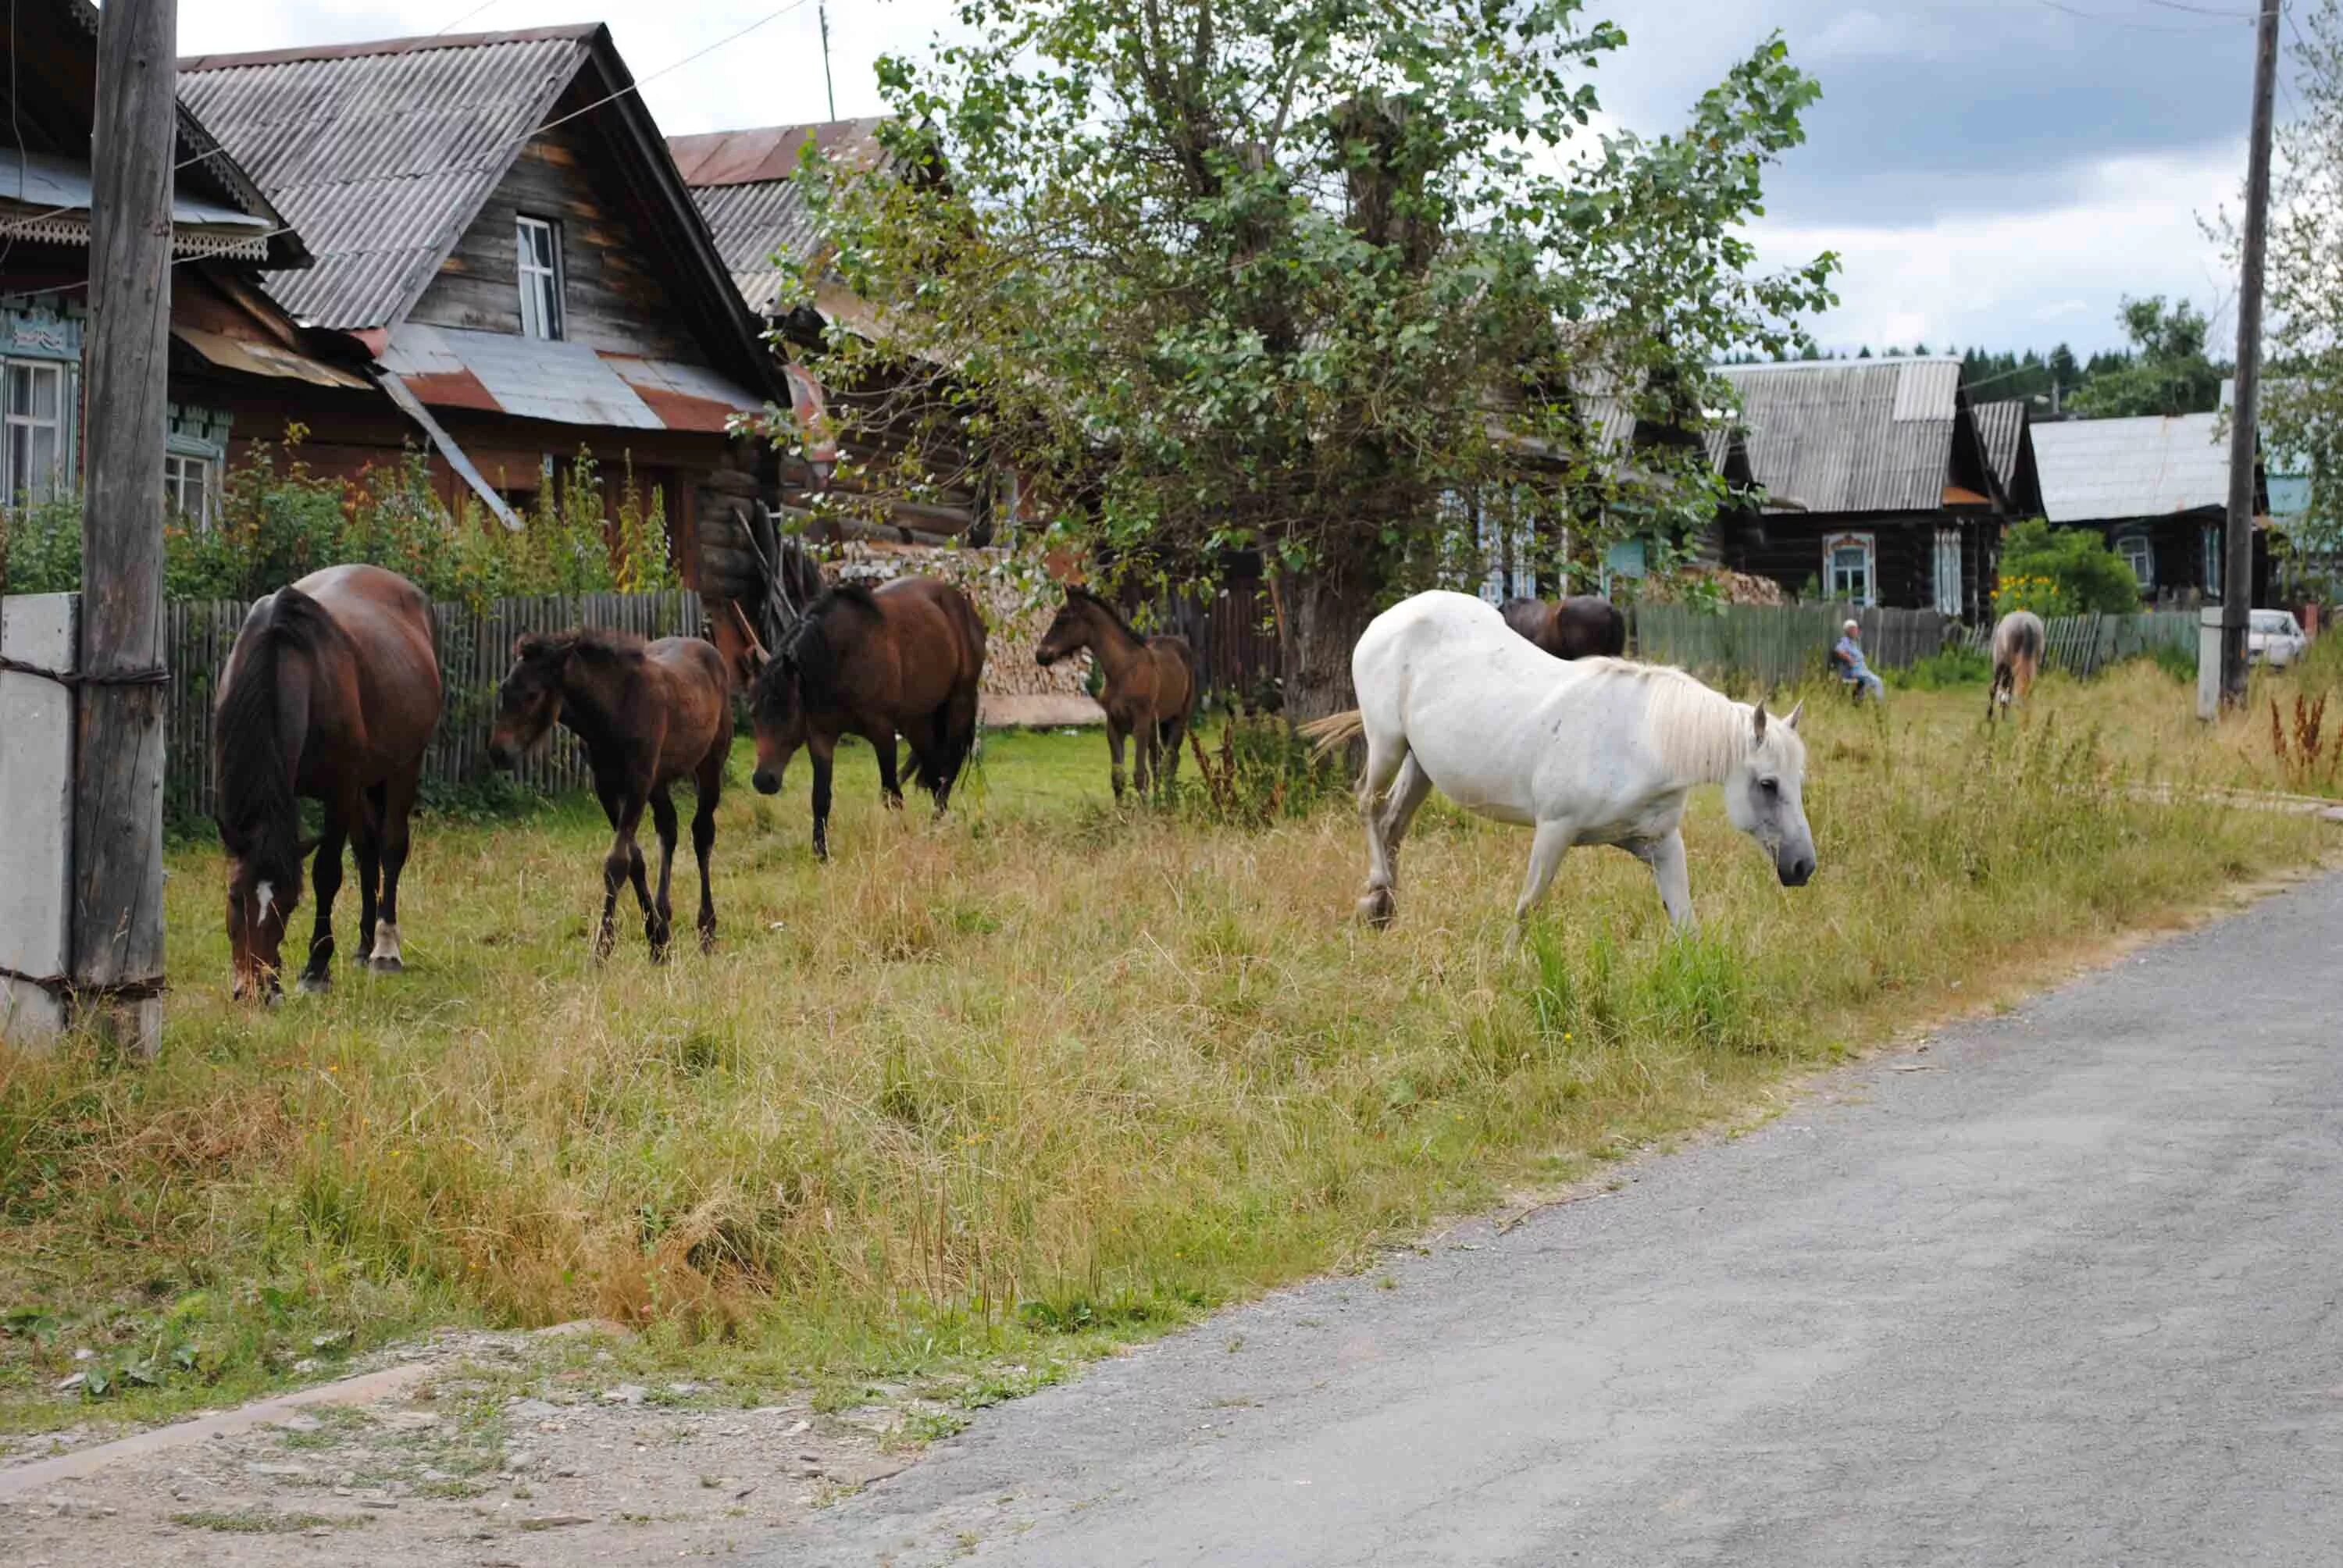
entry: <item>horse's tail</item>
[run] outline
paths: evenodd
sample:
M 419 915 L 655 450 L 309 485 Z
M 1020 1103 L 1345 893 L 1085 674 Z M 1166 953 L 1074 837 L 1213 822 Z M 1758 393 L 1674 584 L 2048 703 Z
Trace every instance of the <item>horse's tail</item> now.
M 1363 734 L 1365 728 L 1362 710 L 1353 709 L 1299 726 L 1298 733 L 1313 745 L 1312 757 L 1322 759 L 1345 747 Z
M 288 585 L 253 607 L 230 654 L 230 669 L 217 702 L 213 735 L 217 821 L 233 853 L 259 859 L 268 880 L 297 873 L 299 818 L 292 778 L 307 738 L 307 707 L 296 705 L 280 672 L 281 658 L 290 650 L 314 651 L 321 639 L 325 613 L 309 596 Z

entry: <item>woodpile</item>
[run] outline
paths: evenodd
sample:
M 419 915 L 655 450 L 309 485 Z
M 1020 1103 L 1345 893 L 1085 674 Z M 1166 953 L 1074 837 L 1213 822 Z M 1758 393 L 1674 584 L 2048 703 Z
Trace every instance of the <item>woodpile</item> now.
M 1034 653 L 1062 598 L 1036 563 L 1000 548 L 950 548 L 856 540 L 820 548 L 825 574 L 833 581 L 877 584 L 901 577 L 921 575 L 943 578 L 970 593 L 987 626 L 988 639 L 982 690 L 987 697 L 1083 696 L 1089 660 L 1076 658 L 1044 670 L 1034 663 Z

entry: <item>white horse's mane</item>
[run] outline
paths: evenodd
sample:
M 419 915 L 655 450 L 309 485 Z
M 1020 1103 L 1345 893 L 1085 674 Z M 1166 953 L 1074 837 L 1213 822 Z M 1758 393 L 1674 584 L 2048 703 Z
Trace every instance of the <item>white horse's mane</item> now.
M 1681 668 L 1597 657 L 1574 660 L 1573 666 L 1599 680 L 1639 683 L 1644 689 L 1650 738 L 1664 768 L 1678 778 L 1693 782 L 1722 782 L 1757 749 L 1752 707 L 1724 696 Z

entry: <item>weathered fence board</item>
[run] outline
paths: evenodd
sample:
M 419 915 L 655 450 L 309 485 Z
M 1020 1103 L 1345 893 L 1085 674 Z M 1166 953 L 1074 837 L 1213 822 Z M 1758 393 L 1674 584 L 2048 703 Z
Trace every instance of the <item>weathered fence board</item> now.
M 650 638 L 701 633 L 703 615 L 698 598 L 686 590 L 640 595 L 604 594 L 502 599 L 482 605 L 440 604 L 434 607 L 444 691 L 442 717 L 426 757 L 426 786 L 456 787 L 478 782 L 490 772 L 485 750 L 498 686 L 508 666 L 515 639 L 524 632 L 553 632 L 583 626 L 629 631 Z M 167 658 L 171 675 L 166 719 L 166 804 L 175 816 L 210 816 L 214 806 L 210 730 L 216 684 L 249 607 L 235 602 L 183 602 L 166 607 Z M 591 779 L 581 749 L 568 731 L 557 729 L 552 745 L 521 763 L 516 776 L 521 784 L 548 792 L 584 788 Z

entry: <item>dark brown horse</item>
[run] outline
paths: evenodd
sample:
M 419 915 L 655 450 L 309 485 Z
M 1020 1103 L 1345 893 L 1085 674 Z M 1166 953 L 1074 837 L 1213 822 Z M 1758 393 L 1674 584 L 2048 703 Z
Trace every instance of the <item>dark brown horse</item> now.
M 1518 598 L 1506 601 L 1500 608 L 1506 623 L 1516 632 L 1554 657 L 1568 660 L 1593 656 L 1624 657 L 1627 638 L 1626 617 L 1607 599 L 1595 596 L 1574 596 L 1551 604 L 1536 599 Z
M 1037 648 L 1036 664 L 1045 668 L 1086 648 L 1091 650 L 1104 680 L 1101 702 L 1107 716 L 1113 792 L 1120 801 L 1125 789 L 1124 754 L 1126 736 L 1138 736 L 1135 769 L 1137 790 L 1145 799 L 1154 782 L 1167 796 L 1177 773 L 1181 745 L 1191 723 L 1199 691 L 1192 651 L 1186 638 L 1174 635 L 1142 637 L 1107 602 L 1079 588 L 1068 588 L 1066 599 Z
M 826 859 L 834 749 L 841 734 L 858 734 L 871 743 L 877 754 L 883 797 L 891 807 L 902 803 L 897 768 L 898 734 L 911 750 L 913 780 L 931 791 L 939 815 L 974 749 L 986 631 L 970 600 L 959 588 L 940 579 L 908 577 L 872 591 L 854 585 L 834 588 L 815 601 L 779 651 L 767 660 L 750 693 L 758 764 L 752 782 L 762 794 L 778 793 L 788 762 L 801 746 L 812 756 L 813 844 L 817 858 Z
M 442 693 L 430 604 L 412 582 L 387 570 L 361 564 L 323 569 L 258 600 L 247 615 L 223 675 L 214 729 L 217 820 L 229 859 L 227 916 L 236 996 L 278 997 L 281 941 L 300 897 L 303 859 L 315 848 L 316 929 L 299 985 L 311 992 L 327 988 L 335 947 L 330 913 L 342 879 L 344 845 L 354 847 L 360 878 L 360 964 L 386 973 L 403 969 L 397 900 L 424 753 L 439 716 Z M 324 832 L 313 841 L 301 835 L 298 801 L 305 797 L 324 802 Z
M 606 958 L 614 945 L 614 914 L 618 888 L 630 879 L 644 913 L 646 937 L 655 960 L 664 960 L 672 931 L 671 874 L 679 829 L 670 786 L 689 776 L 698 794 L 691 835 L 702 888 L 697 923 L 703 952 L 713 947 L 717 927 L 709 868 L 717 811 L 733 732 L 729 679 L 715 645 L 697 638 L 671 638 L 650 642 L 623 632 L 584 629 L 552 635 L 523 635 L 514 646 L 515 663 L 501 685 L 488 755 L 501 768 L 544 740 L 557 720 L 578 738 L 587 749 L 598 795 L 616 835 L 604 862 L 605 899 L 594 951 Z M 637 832 L 646 805 L 652 814 L 662 851 L 657 898 L 650 892 Z

